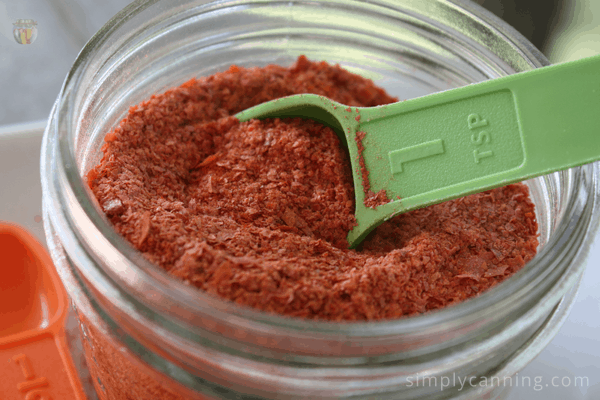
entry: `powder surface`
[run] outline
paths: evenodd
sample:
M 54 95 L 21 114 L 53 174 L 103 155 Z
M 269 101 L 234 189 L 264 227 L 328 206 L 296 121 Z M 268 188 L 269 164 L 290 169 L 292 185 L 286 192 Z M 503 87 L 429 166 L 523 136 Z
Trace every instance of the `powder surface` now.
M 354 195 L 349 163 L 336 135 L 328 128 L 311 121 L 297 119 L 239 122 L 231 115 L 261 102 L 296 93 L 317 93 L 351 106 L 372 106 L 397 101 L 370 81 L 324 62 L 315 63 L 301 56 L 292 67 L 271 66 L 246 69 L 233 66 L 228 70 L 206 78 L 194 79 L 131 108 L 129 114 L 105 139 L 103 160 L 88 175 L 89 186 L 115 229 L 150 260 L 178 278 L 206 292 L 257 309 L 290 316 L 326 320 L 373 320 L 410 316 L 450 305 L 474 296 L 506 279 L 534 257 L 538 245 L 536 216 L 525 185 L 516 184 L 400 215 L 376 228 L 358 250 L 347 250 L 346 234 L 354 225 Z

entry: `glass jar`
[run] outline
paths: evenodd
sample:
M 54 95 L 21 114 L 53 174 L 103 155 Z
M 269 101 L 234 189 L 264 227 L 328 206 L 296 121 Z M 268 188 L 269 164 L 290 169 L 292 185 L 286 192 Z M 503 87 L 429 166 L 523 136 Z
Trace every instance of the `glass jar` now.
M 82 176 L 100 160 L 104 135 L 126 115 L 129 107 L 195 76 L 207 76 L 235 64 L 243 66 L 290 65 L 301 53 L 314 60 L 328 60 L 369 78 L 401 98 L 409 98 L 546 65 L 546 59 L 512 28 L 471 2 L 457 0 L 299 1 L 290 2 L 246 0 L 208 3 L 199 0 L 137 1 L 112 18 L 85 46 L 68 75 L 50 117 L 43 144 L 41 164 L 45 226 L 49 248 L 79 319 L 86 358 L 100 399 L 233 399 L 358 398 L 492 399 L 503 394 L 512 376 L 534 358 L 553 337 L 566 315 L 583 271 L 585 258 L 598 224 L 598 164 L 589 165 L 527 181 L 537 210 L 541 242 L 539 254 L 514 276 L 478 297 L 449 308 L 411 318 L 365 323 L 327 323 L 288 318 L 255 311 L 206 295 L 167 276 L 117 235 L 97 208 Z

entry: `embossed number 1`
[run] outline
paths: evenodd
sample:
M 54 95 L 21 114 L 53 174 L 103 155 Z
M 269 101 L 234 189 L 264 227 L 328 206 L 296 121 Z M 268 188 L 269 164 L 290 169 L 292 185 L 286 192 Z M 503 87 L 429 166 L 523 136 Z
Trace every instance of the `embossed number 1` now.
M 395 174 L 403 172 L 402 164 L 407 162 L 442 154 L 444 153 L 443 139 L 438 139 L 431 141 L 422 143 L 417 145 L 396 150 L 389 152 L 389 157 L 391 169 L 391 173 Z

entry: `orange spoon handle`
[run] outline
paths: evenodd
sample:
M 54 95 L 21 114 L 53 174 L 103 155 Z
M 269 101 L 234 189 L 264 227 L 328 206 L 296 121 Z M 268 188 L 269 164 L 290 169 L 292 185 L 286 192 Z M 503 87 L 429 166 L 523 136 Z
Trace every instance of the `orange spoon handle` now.
M 67 344 L 64 327 L 68 311 L 68 297 L 49 255 L 41 244 L 25 229 L 10 223 L 0 223 L 0 399 L 49 400 L 82 400 L 86 398 Z
M 56 400 L 69 399 L 82 400 L 86 399 L 77 374 L 76 369 L 70 356 L 63 330 L 55 333 L 49 330 L 16 343 L 0 345 L 0 377 L 0 391 L 5 399 L 46 400 Z

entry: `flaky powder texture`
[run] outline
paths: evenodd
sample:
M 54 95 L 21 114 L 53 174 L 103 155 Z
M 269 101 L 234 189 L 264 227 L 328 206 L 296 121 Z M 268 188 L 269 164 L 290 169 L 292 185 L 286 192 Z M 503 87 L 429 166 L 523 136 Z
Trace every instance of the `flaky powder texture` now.
M 88 173 L 88 183 L 114 228 L 150 260 L 183 281 L 213 295 L 265 311 L 304 318 L 327 320 L 374 320 L 408 316 L 451 305 L 478 294 L 511 276 L 535 255 L 538 244 L 536 215 L 525 184 L 516 184 L 400 215 L 378 227 L 358 250 L 347 250 L 346 234 L 354 225 L 354 192 L 348 159 L 335 133 L 315 122 L 297 119 L 239 122 L 231 115 L 261 102 L 296 93 L 317 93 L 351 106 L 371 106 L 397 101 L 371 82 L 335 66 L 299 58 L 292 67 L 237 68 L 205 78 L 194 79 L 131 108 L 126 118 L 106 136 L 101 163 Z

